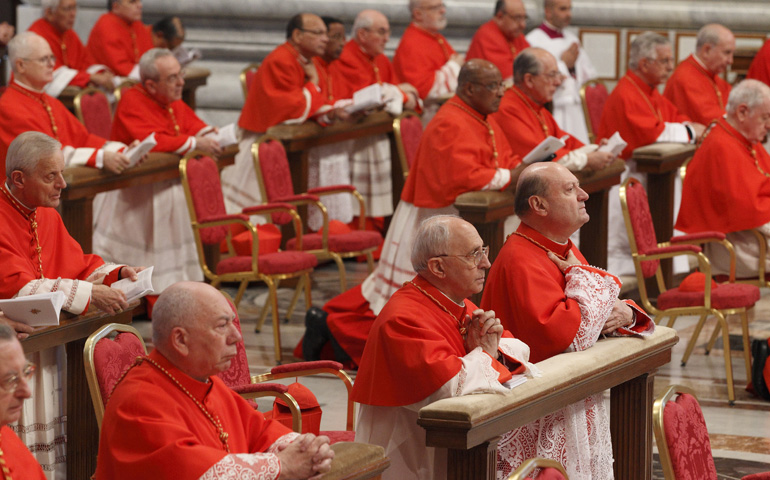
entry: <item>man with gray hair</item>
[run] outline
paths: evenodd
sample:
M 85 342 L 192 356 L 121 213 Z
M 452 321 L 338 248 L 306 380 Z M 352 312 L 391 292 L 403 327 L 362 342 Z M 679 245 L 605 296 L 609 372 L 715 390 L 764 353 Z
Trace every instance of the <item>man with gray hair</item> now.
M 4 164 L 8 146 L 18 134 L 28 131 L 39 131 L 55 138 L 61 142 L 64 161 L 66 166 L 86 166 L 106 169 L 113 173 L 121 173 L 129 164 L 128 158 L 122 153 L 127 148 L 125 144 L 117 142 L 111 142 L 90 133 L 62 103 L 44 92 L 44 88 L 53 79 L 53 70 L 56 60 L 48 43 L 44 38 L 33 32 L 22 32 L 12 39 L 9 45 L 9 58 L 15 79 L 0 98 L 0 109 L 3 113 L 0 117 L 0 167 Z M 0 175 L 4 177 L 6 168 L 0 168 Z
M 49 94 L 56 97 L 68 85 L 84 88 L 90 84 L 96 85 L 111 92 L 115 87 L 113 74 L 106 66 L 97 64 L 78 36 L 73 28 L 77 11 L 77 0 L 41 0 L 43 16 L 32 24 L 28 30 L 36 33 L 46 39 L 56 59 L 54 67 L 54 81 L 46 88 Z M 55 86 L 55 91 L 48 90 Z
M 736 44 L 734 35 L 730 30 L 720 24 L 707 24 L 698 31 L 695 52 L 679 64 L 667 82 L 663 95 L 675 105 L 680 112 L 688 116 L 693 120 L 706 125 L 723 116 L 731 86 L 720 76 L 732 62 Z
M 4 259 L 0 280 L 0 297 L 5 299 L 39 293 L 58 291 L 66 293 L 66 301 L 61 309 L 74 314 L 81 314 L 92 306 L 111 315 L 128 307 L 124 293 L 109 286 L 121 278 L 136 279 L 136 273 L 142 269 L 106 263 L 98 255 L 84 254 L 79 244 L 68 233 L 59 214 L 55 209 L 59 205 L 61 192 L 66 186 L 63 176 L 64 162 L 60 143 L 45 134 L 31 131 L 23 133 L 13 140 L 9 148 L 5 165 L 7 180 L 0 188 L 0 222 L 4 227 L 0 233 L 0 258 Z M 64 434 L 63 391 L 67 386 L 60 384 L 60 373 L 66 366 L 65 349 L 61 346 L 32 354 L 30 359 L 39 365 L 41 374 L 32 386 L 34 401 L 26 403 L 19 423 L 22 439 L 26 444 L 43 446 L 35 452 L 39 462 L 51 471 L 63 468 L 62 460 L 66 454 L 66 438 Z M 44 425 L 44 428 L 31 428 L 32 425 Z
M 689 117 L 680 112 L 677 107 L 659 93 L 657 87 L 673 72 L 674 60 L 670 43 L 665 37 L 653 32 L 644 32 L 634 39 L 630 48 L 628 73 L 620 80 L 605 103 L 596 139 L 609 139 L 616 131 L 628 145 L 619 156 L 628 161 L 634 149 L 657 142 L 696 143 L 700 138 L 705 128 L 702 124 L 690 121 Z M 618 275 L 634 275 L 634 268 L 624 222 L 619 202 L 613 201 L 609 205 L 608 234 L 608 270 Z M 634 163 L 630 163 L 624 176 L 633 175 L 646 184 L 646 175 L 637 173 Z M 681 262 L 674 261 L 675 272 L 686 269 L 686 259 L 681 258 Z M 610 189 L 610 198 L 618 198 L 618 185 Z M 674 215 L 678 210 L 679 186 L 675 198 Z
M 154 47 L 151 32 L 142 21 L 142 0 L 107 0 L 110 11 L 102 15 L 94 25 L 90 32 L 87 47 L 95 61 L 105 65 L 118 75 L 138 79 L 138 64 L 142 54 Z
M 275 420 L 267 420 L 244 399 L 225 385 L 217 374 L 228 369 L 237 351 L 237 344 L 243 341 L 240 331 L 234 322 L 236 314 L 222 293 L 205 283 L 183 282 L 169 287 L 157 300 L 153 322 L 153 341 L 155 348 L 148 356 L 138 359 L 116 386 L 107 404 L 102 425 L 95 478 L 99 480 L 150 478 L 159 480 L 196 479 L 257 478 L 267 480 L 317 479 L 330 470 L 334 453 L 329 446 L 329 437 L 295 433 Z
M 472 225 L 456 216 L 440 215 L 423 220 L 416 232 L 410 259 L 417 275 L 394 294 L 379 314 L 370 332 L 353 390 L 353 399 L 361 404 L 356 431 L 356 440 L 383 446 L 392 464 L 383 474 L 384 479 L 446 479 L 446 451 L 425 447 L 425 431 L 416 424 L 420 407 L 441 399 L 474 393 L 506 393 L 513 374 L 539 375 L 537 369 L 529 363 L 529 347 L 504 330 L 494 312 L 479 309 L 466 298 L 483 290 L 486 269 L 491 265 L 487 256 L 489 251 Z
M 180 280 L 203 280 L 198 261 L 196 247 L 189 219 L 184 191 L 179 179 L 155 184 L 131 187 L 106 193 L 95 206 L 93 250 L 108 259 L 120 258 L 147 265 L 154 265 L 153 285 L 158 292 Z M 184 80 L 180 64 L 168 49 L 151 49 L 142 56 L 140 62 L 141 83 L 124 91 L 115 112 L 111 137 L 116 140 L 135 138 L 143 139 L 154 132 L 157 144 L 152 151 L 173 153 L 183 155 L 194 150 L 210 155 L 219 155 L 222 150 L 217 140 L 207 135 L 218 130 L 203 122 L 181 99 Z
M 703 141 L 688 166 L 683 188 L 681 207 L 675 228 L 685 232 L 716 231 L 725 233 L 735 248 L 737 278 L 757 277 L 760 244 L 752 229 L 759 230 L 765 243 L 770 236 L 770 156 L 762 144 L 770 130 L 770 87 L 756 80 L 746 79 L 733 88 L 726 106 L 726 117 L 718 119 L 705 135 Z M 724 247 L 707 244 L 704 249 L 710 260 L 713 274 L 729 274 L 730 258 Z M 770 262 L 766 262 L 765 271 L 770 273 Z

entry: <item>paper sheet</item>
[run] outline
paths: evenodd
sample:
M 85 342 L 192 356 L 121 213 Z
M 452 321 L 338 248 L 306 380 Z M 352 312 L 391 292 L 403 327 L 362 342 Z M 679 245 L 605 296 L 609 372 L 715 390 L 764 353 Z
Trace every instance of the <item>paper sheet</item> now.
M 609 152 L 616 156 L 620 154 L 624 150 L 627 145 L 627 142 L 625 142 L 617 131 L 608 139 L 608 144 L 599 147 L 598 151 L 603 152 Z
M 549 136 L 540 143 L 523 158 L 522 162 L 525 164 L 529 164 L 541 161 L 544 161 L 565 145 L 564 140 L 551 136 Z
M 382 105 L 382 87 L 378 84 L 373 84 L 357 91 L 353 95 L 353 104 L 344 108 L 347 112 L 351 113 L 376 107 Z
M 137 274 L 138 278 L 135 282 L 128 278 L 123 279 L 113 283 L 110 287 L 122 291 L 126 294 L 127 300 L 129 302 L 144 296 L 154 291 L 151 280 L 152 274 L 154 267 L 150 266 Z
M 60 291 L 52 292 L 25 296 L 4 300 L 0 300 L 0 309 L 9 319 L 26 324 L 33 327 L 59 325 L 59 317 L 61 309 L 67 298 L 64 292 Z
M 155 139 L 155 133 L 153 132 L 141 142 L 133 148 L 128 149 L 124 154 L 129 158 L 130 162 L 129 167 L 132 167 L 136 165 L 142 157 L 151 151 L 153 147 L 157 145 L 157 141 Z

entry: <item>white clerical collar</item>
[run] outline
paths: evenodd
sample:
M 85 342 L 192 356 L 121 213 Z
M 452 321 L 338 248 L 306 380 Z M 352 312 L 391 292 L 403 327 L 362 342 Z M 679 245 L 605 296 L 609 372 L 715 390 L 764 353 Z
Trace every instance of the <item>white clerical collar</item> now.
M 24 203 L 17 197 L 13 194 L 7 179 L 5 183 L 6 190 L 11 196 L 17 202 L 22 206 L 28 210 L 33 211 L 37 210 L 36 209 L 28 206 Z
M 439 289 L 439 292 L 444 296 L 450 301 L 455 304 L 461 307 L 465 307 L 465 301 L 464 301 L 461 303 L 456 302 L 445 294 L 444 292 Z
M 557 32 L 562 33 L 563 33 L 563 29 L 555 26 L 546 20 L 543 20 L 543 23 L 549 28 Z
M 696 53 L 693 53 L 693 57 L 696 62 L 707 71 L 710 72 L 710 71 L 705 65 L 699 58 Z
M 32 87 L 22 82 L 15 78 L 14 79 L 14 83 L 15 83 L 24 88 L 28 90 L 30 90 L 37 93 L 43 93 L 44 91 L 43 89 L 39 90 Z

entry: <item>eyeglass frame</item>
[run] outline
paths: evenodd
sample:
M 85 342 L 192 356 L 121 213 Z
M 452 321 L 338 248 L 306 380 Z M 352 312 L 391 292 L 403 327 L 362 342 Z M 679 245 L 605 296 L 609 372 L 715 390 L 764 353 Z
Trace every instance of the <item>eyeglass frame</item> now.
M 33 61 L 42 65 L 55 65 L 57 59 L 55 55 L 50 55 L 41 57 L 37 58 L 33 58 L 23 57 L 21 59 L 25 61 Z
M 469 259 L 474 265 L 474 267 L 478 267 L 482 262 L 484 258 L 488 258 L 490 247 L 488 246 L 482 246 L 482 247 L 469 254 L 445 254 L 435 255 L 431 258 L 444 257 L 457 257 Z
M 27 362 L 20 373 L 10 375 L 4 379 L 0 380 L 0 389 L 12 395 L 17 390 L 21 383 L 22 378 L 25 382 L 29 382 L 32 378 L 38 367 L 33 363 Z

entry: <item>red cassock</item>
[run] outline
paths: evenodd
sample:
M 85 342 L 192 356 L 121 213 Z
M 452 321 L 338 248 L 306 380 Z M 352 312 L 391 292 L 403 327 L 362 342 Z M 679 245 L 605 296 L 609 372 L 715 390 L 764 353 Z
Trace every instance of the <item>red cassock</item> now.
M 63 146 L 84 147 L 99 149 L 104 146 L 106 140 L 90 133 L 60 101 L 42 92 L 37 92 L 26 88 L 17 83 L 12 83 L 0 98 L 0 109 L 3 113 L 0 117 L 0 176 L 5 179 L 5 161 L 8 147 L 18 134 L 28 131 L 36 131 L 44 133 L 60 141 Z M 88 166 L 95 166 L 96 152 L 87 161 Z
M 434 286 L 419 275 L 394 294 L 377 317 L 369 336 L 353 389 L 353 399 L 358 403 L 380 406 L 399 406 L 410 405 L 428 397 L 461 371 L 462 364 L 460 358 L 467 354 L 458 326 L 468 316 L 472 317 L 476 306 L 467 299 L 462 307 L 453 302 Z M 511 372 L 493 358 L 492 365 L 499 373 L 498 381 L 502 383 L 511 379 Z M 523 367 L 510 357 L 505 357 L 514 363 L 523 371 Z M 408 378 L 408 388 L 404 383 Z
M 501 127 L 514 154 L 524 157 L 549 135 L 558 138 L 568 137 L 563 148 L 557 151 L 555 161 L 572 151 L 585 145 L 582 142 L 560 129 L 552 115 L 545 107 L 539 105 L 529 98 L 518 87 L 514 86 L 507 90 L 502 100 L 498 111 L 490 115 Z
M 725 114 L 725 107 L 732 87 L 721 77 L 707 70 L 691 55 L 680 63 L 666 83 L 663 96 L 672 102 L 682 114 L 687 115 L 691 120 L 706 125 Z
M 14 478 L 29 480 L 45 480 L 46 477 L 41 467 L 27 448 L 13 431 L 6 425 L 0 426 L 0 449 L 2 452 L 2 457 L 9 471 L 10 478 Z
M 354 92 L 375 83 L 388 83 L 396 85 L 401 82 L 388 58 L 383 53 L 373 58 L 363 51 L 355 40 L 350 40 L 345 45 L 339 58 L 330 64 L 330 72 L 334 88 L 334 98 L 341 99 L 352 98 Z
M 716 231 L 728 233 L 755 228 L 770 222 L 770 180 L 764 172 L 770 173 L 770 156 L 761 143 L 751 145 L 748 140 L 724 119 L 720 119 L 710 130 L 688 165 L 683 187 L 681 205 L 675 228 L 685 232 Z M 756 163 L 752 153 L 752 149 L 756 156 Z
M 396 76 L 403 81 L 411 84 L 417 89 L 420 97 L 424 99 L 430 91 L 434 83 L 436 71 L 440 69 L 456 53 L 443 35 L 426 31 L 412 23 L 408 26 L 403 35 L 394 56 L 393 65 Z
M 320 108 L 330 102 L 327 87 L 326 68 L 319 63 L 318 57 L 312 58 L 319 75 L 319 86 L 308 81 L 302 65 L 306 61 L 290 43 L 284 43 L 271 52 L 261 64 L 252 82 L 238 123 L 241 128 L 260 133 L 264 132 L 270 127 L 284 122 L 301 123 L 316 114 Z
M 503 78 L 510 78 L 513 74 L 513 62 L 517 54 L 530 46 L 530 45 L 523 34 L 516 37 L 512 41 L 507 38 L 494 20 L 491 20 L 480 26 L 474 35 L 466 55 L 466 60 L 477 58 L 485 59 L 493 63 L 500 71 Z
M 764 43 L 754 58 L 747 73 L 746 78 L 759 80 L 770 86 L 770 39 Z
M 605 103 L 597 135 L 598 139 L 610 138 L 617 130 L 628 144 L 620 156 L 625 159 L 629 159 L 634 149 L 654 143 L 663 131 L 667 122 L 677 123 L 689 121 L 689 117 L 680 113 L 674 105 L 660 94 L 657 89 L 646 84 L 640 77 L 629 71 L 618 83 Z
M 0 231 L 0 252 L 3 274 L 0 278 L 0 298 L 11 298 L 30 282 L 41 278 L 40 267 L 42 261 L 42 276 L 48 279 L 73 279 L 84 280 L 105 262 L 98 256 L 91 254 L 84 254 L 80 245 L 69 235 L 58 212 L 53 208 L 39 207 L 33 212 L 21 207 L 15 206 L 9 198 L 10 193 L 3 185 L 0 194 L 0 221 L 3 227 Z M 119 269 L 114 269 L 109 277 L 103 282 L 108 285 L 117 278 Z M 37 223 L 37 235 L 41 248 L 40 257 L 36 251 L 37 243 L 32 224 Z M 73 298 L 68 298 L 65 308 L 72 303 Z
M 53 53 L 56 58 L 56 63 L 53 69 L 57 69 L 63 65 L 69 68 L 80 71 L 68 84 L 82 88 L 88 85 L 91 75 L 85 70 L 89 67 L 97 63 L 82 43 L 74 29 L 71 29 L 64 32 L 59 31 L 54 25 L 44 18 L 40 18 L 31 25 L 28 30 L 38 34 L 44 38 L 49 44 Z
M 100 480 L 139 479 L 197 479 L 228 455 L 219 437 L 219 431 L 190 397 L 166 375 L 148 361 L 144 361 L 130 371 L 114 391 L 107 404 L 102 426 L 95 478 Z M 198 381 L 181 372 L 156 350 L 148 356 L 171 374 L 221 424 L 222 430 L 228 434 L 227 441 L 231 454 L 245 454 L 266 451 L 277 439 L 292 431 L 276 421 L 268 421 L 246 401 L 227 387 L 218 377 L 210 377 L 208 384 Z M 266 479 L 279 477 L 277 471 L 262 471 Z M 257 473 L 259 465 L 254 465 L 251 474 Z
M 87 47 L 95 61 L 108 67 L 118 75 L 127 76 L 138 63 L 143 54 L 154 47 L 149 29 L 140 21 L 129 23 L 111 12 L 102 15 L 94 25 L 89 36 Z
M 205 123 L 197 117 L 194 111 L 181 100 L 175 101 L 168 105 L 162 105 L 152 98 L 141 84 L 137 84 L 124 92 L 116 109 L 111 135 L 112 139 L 128 144 L 135 139 L 142 140 L 154 131 L 157 144 L 152 150 L 159 152 L 171 152 L 183 155 L 192 148 L 193 144 L 189 137 L 194 136 L 207 127 Z

